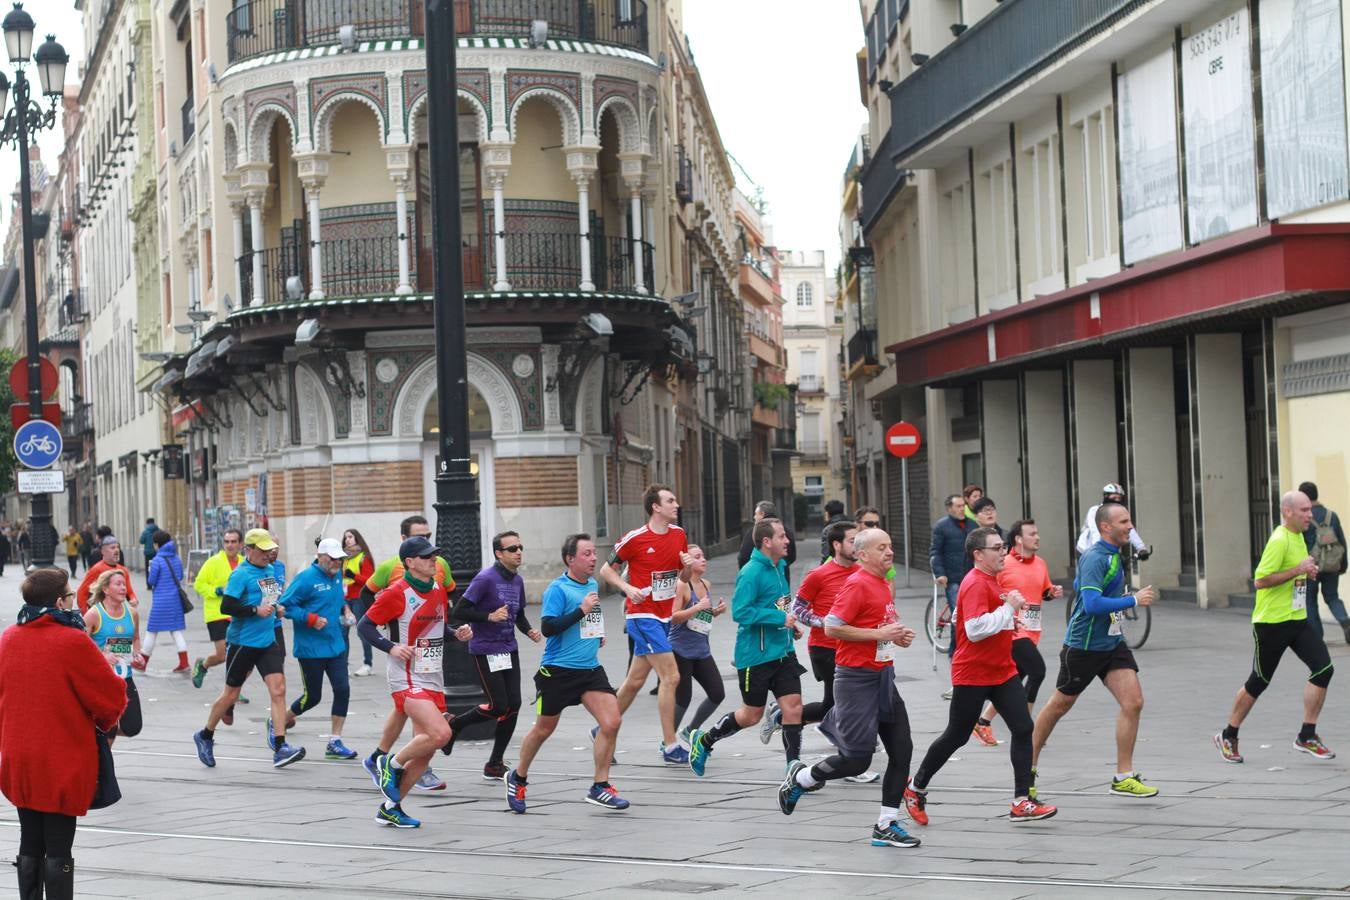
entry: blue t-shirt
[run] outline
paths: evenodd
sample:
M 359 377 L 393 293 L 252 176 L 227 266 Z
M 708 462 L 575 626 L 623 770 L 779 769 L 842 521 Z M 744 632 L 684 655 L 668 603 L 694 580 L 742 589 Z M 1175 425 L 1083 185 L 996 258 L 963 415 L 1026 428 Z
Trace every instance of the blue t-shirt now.
M 1075 577 L 1075 596 L 1070 619 L 1065 633 L 1064 644 L 1073 649 L 1096 651 L 1113 650 L 1124 638 L 1119 628 L 1114 628 L 1119 611 L 1135 606 L 1134 598 L 1125 596 L 1125 574 L 1120 561 L 1119 548 L 1100 539 L 1080 558 Z
M 576 669 L 591 669 L 599 666 L 598 655 L 601 638 L 582 639 L 580 635 L 582 622 L 578 621 L 561 633 L 547 638 L 541 664 Z M 593 577 L 581 584 L 564 573 L 551 583 L 544 593 L 542 600 L 542 617 L 554 618 L 568 615 L 579 608 L 587 595 L 591 593 L 598 593 L 598 583 Z
M 278 601 L 282 592 L 281 582 L 276 578 L 272 566 L 258 567 L 244 559 L 232 572 L 223 591 L 223 595 L 238 598 L 247 606 L 260 606 L 265 596 L 273 605 Z M 282 620 L 274 610 L 271 616 L 233 617 L 228 625 L 226 640 L 228 644 L 252 647 L 267 647 L 276 641 L 276 629 L 281 628 Z

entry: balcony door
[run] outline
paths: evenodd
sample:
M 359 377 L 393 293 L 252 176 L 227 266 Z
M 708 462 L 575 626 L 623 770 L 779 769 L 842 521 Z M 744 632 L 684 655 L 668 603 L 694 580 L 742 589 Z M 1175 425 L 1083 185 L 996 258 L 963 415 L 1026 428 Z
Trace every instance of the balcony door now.
M 488 286 L 485 281 L 482 244 L 485 232 L 481 191 L 480 157 L 476 144 L 460 144 L 460 172 L 461 258 L 463 270 L 463 282 L 465 290 L 485 290 Z M 418 146 L 416 157 L 415 235 L 416 245 L 416 287 L 420 292 L 433 291 L 435 250 L 432 222 L 432 176 L 428 145 L 423 143 Z

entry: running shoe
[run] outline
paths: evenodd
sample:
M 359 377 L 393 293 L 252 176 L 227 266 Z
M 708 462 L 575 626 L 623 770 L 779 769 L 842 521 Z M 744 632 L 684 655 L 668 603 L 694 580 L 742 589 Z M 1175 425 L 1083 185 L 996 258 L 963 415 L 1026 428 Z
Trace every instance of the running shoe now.
M 266 747 L 270 750 L 275 749 L 275 732 L 272 718 L 269 716 L 266 721 L 264 733 L 266 743 Z
M 894 847 L 908 849 L 916 848 L 921 845 L 921 841 L 907 832 L 899 823 L 893 821 L 887 827 L 874 826 L 871 837 L 871 845 L 877 847 Z
M 692 730 L 691 726 L 686 726 L 678 732 L 677 738 L 685 745 L 688 746 L 690 742 Z
M 489 762 L 484 765 L 482 778 L 489 780 L 497 781 L 502 779 L 509 769 L 502 763 L 498 762 Z
M 1227 739 L 1221 732 L 1214 735 L 1213 741 L 1225 762 L 1238 764 L 1243 763 L 1244 759 L 1239 751 L 1238 738 Z
M 692 733 L 688 761 L 691 769 L 696 776 L 703 777 L 707 760 L 711 750 L 703 741 L 705 730 L 697 729 Z
M 921 792 L 913 788 L 911 779 L 904 791 L 902 797 L 907 812 L 911 819 L 916 825 L 925 826 L 929 825 L 929 817 L 926 811 L 926 792 Z
M 445 790 L 447 786 L 445 781 L 437 776 L 429 766 L 418 780 L 415 785 L 418 790 L 427 791 L 438 791 Z
M 372 673 L 372 667 L 368 664 L 364 664 L 353 672 L 353 677 L 361 677 L 370 676 Z
M 791 815 L 797 803 L 803 794 L 820 790 L 824 785 L 823 781 L 810 788 L 804 788 L 798 783 L 797 778 L 798 773 L 807 767 L 800 760 L 794 760 L 789 765 L 786 777 L 778 790 L 778 800 L 781 811 L 786 815 Z
M 977 724 L 973 730 L 974 736 L 983 744 L 987 746 L 997 746 L 999 742 L 996 738 L 992 729 L 992 725 L 983 725 Z
M 879 773 L 870 770 L 859 774 L 847 776 L 843 779 L 847 782 L 858 784 L 868 784 L 875 783 L 880 777 Z
M 684 748 L 677 743 L 675 746 L 668 748 L 662 746 L 662 754 L 663 760 L 666 764 L 675 765 L 686 765 L 689 761 L 690 755 Z
M 588 792 L 585 798 L 586 802 L 608 809 L 617 811 L 627 809 L 630 805 L 628 801 L 619 796 L 613 785 L 606 783 L 594 784 Z
M 325 757 L 329 759 L 346 760 L 354 759 L 358 756 L 357 752 L 345 746 L 340 738 L 335 737 L 328 742 L 325 751 Z
M 1030 784 L 1028 790 L 1029 799 L 1036 800 L 1038 796 L 1036 784 L 1037 772 L 1037 768 L 1033 767 L 1030 770 Z
M 363 767 L 371 777 L 373 782 L 377 789 L 380 789 L 380 780 L 378 760 L 378 756 L 373 754 L 362 761 Z
M 234 723 L 234 705 L 230 705 L 224 712 L 221 717 L 221 722 L 227 726 L 232 726 Z M 243 701 L 242 697 L 238 700 Z
M 1307 740 L 1297 739 L 1292 743 L 1295 749 L 1309 754 L 1318 759 L 1330 760 L 1335 758 L 1335 753 L 1315 735 Z
M 946 701 L 950 701 L 953 695 L 953 691 L 950 687 L 941 693 L 941 699 Z
M 191 680 L 194 687 L 199 689 L 202 687 L 207 670 L 203 659 L 199 658 L 194 662 L 191 676 Z
M 781 709 L 775 699 L 770 699 L 769 705 L 765 712 L 760 724 L 760 739 L 762 744 L 768 745 L 771 741 L 775 732 L 781 728 Z
M 1009 815 L 1010 819 L 1014 822 L 1020 822 L 1033 821 L 1053 817 L 1057 812 L 1057 807 L 1040 803 L 1033 799 L 1027 798 L 1012 804 Z
M 377 823 L 398 828 L 419 828 L 421 824 L 419 820 L 412 818 L 402 811 L 401 807 L 397 805 L 390 809 L 382 805 L 378 809 L 375 819 Z
M 400 799 L 398 776 L 400 770 L 393 766 L 391 754 L 386 753 L 379 756 L 376 761 L 377 775 L 376 785 L 390 802 L 397 804 Z
M 527 808 L 525 800 L 527 787 L 527 782 L 517 776 L 513 768 L 503 776 L 506 802 L 510 810 L 519 814 L 525 813 Z
M 214 742 L 212 738 L 206 738 L 200 730 L 193 733 L 193 739 L 199 760 L 204 765 L 208 767 L 213 767 L 216 765 L 214 755 Z
M 1158 789 L 1144 783 L 1140 774 L 1136 772 L 1123 779 L 1112 779 L 1110 793 L 1114 795 L 1143 799 L 1155 797 L 1158 793 Z
M 306 753 L 305 748 L 289 744 L 284 741 L 274 750 L 273 763 L 274 768 L 282 768 L 303 759 Z

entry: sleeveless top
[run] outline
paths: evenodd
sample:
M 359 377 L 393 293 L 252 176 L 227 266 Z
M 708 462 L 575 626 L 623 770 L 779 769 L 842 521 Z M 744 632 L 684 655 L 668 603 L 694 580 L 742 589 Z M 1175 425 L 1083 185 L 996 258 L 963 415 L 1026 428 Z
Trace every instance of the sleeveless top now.
M 713 616 L 711 611 L 705 610 L 679 624 L 671 622 L 668 629 L 668 633 L 673 652 L 686 659 L 701 659 L 711 657 L 708 634 L 712 628 Z M 694 605 L 704 599 L 710 599 L 710 594 L 700 597 L 691 580 L 690 587 L 691 596 L 690 605 Z
M 113 618 L 101 602 L 95 608 L 99 611 L 100 621 L 99 628 L 91 634 L 100 651 L 110 651 L 118 660 L 113 669 L 121 676 L 128 679 L 132 677 L 130 665 L 135 628 L 130 606 L 124 600 L 123 615 L 119 618 Z

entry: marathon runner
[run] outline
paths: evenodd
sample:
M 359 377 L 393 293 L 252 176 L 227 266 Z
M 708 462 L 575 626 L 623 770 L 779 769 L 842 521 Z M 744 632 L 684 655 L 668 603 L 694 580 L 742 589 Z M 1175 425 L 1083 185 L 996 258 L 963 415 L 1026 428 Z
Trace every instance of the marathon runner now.
M 255 667 L 262 676 L 270 694 L 272 720 L 284 723 L 270 739 L 274 767 L 282 768 L 304 758 L 306 749 L 286 743 L 284 724 L 285 702 L 284 645 L 277 627 L 281 589 L 269 560 L 277 546 L 265 529 L 251 529 L 244 535 L 245 559 L 232 573 L 225 588 L 221 603 L 222 612 L 232 617 L 227 633 L 227 654 L 225 687 L 210 709 L 205 727 L 193 735 L 199 760 L 208 767 L 214 767 L 214 731 L 226 711 L 237 701 L 241 687 Z
M 98 577 L 110 569 L 121 571 L 127 578 L 128 596 L 132 606 L 136 607 L 138 602 L 129 571 L 124 565 L 119 562 L 121 554 L 120 543 L 115 536 L 109 534 L 100 539 L 99 545 L 101 560 L 88 568 L 76 591 L 79 608 L 82 614 L 88 610 L 90 592 Z
M 495 563 L 477 573 L 451 612 L 452 621 L 472 623 L 474 632 L 468 648 L 484 690 L 486 702 L 451 718 L 449 722 L 453 736 L 480 722 L 496 721 L 493 748 L 483 771 L 483 778 L 498 781 L 505 776 L 504 754 L 515 730 L 521 703 L 521 674 L 516 629 L 538 643 L 543 635 L 529 623 L 525 613 L 525 584 L 518 571 L 523 561 L 524 546 L 517 531 L 504 531 L 491 538 Z M 454 736 L 441 750 L 448 755 L 453 748 Z
M 127 705 L 116 727 L 106 736 L 110 745 L 117 736 L 135 737 L 142 730 L 142 710 L 130 663 L 140 654 L 139 621 L 138 614 L 128 601 L 128 582 L 125 575 L 117 569 L 108 569 L 96 579 L 90 598 L 90 607 L 83 616 L 86 627 L 97 646 L 114 670 L 126 683 Z
M 593 783 L 584 800 L 610 810 L 625 810 L 631 805 L 607 779 L 621 721 L 619 705 L 597 654 L 605 639 L 605 623 L 598 596 L 598 584 L 593 576 L 597 561 L 596 546 L 589 535 L 582 533 L 565 538 L 560 555 L 567 570 L 550 584 L 542 598 L 541 629 L 547 639 L 540 667 L 533 678 L 538 692 L 537 719 L 521 743 L 518 765 L 504 776 L 506 802 L 513 813 L 525 813 L 529 768 L 545 741 L 554 733 L 564 709 L 580 704 L 598 722 L 593 751 L 594 768 Z
M 1152 605 L 1156 595 L 1150 585 L 1132 595 L 1125 593 L 1126 583 L 1120 552 L 1133 528 L 1129 510 L 1121 504 L 1106 502 L 1099 507 L 1095 520 L 1100 538 L 1078 561 L 1075 583 L 1076 594 L 1060 654 L 1060 668 L 1055 691 L 1035 721 L 1032 754 L 1032 798 L 1040 752 L 1059 720 L 1068 712 L 1094 677 L 1101 679 L 1120 707 L 1115 730 L 1117 747 L 1116 772 L 1109 789 L 1112 795 L 1145 799 L 1158 795 L 1158 789 L 1146 784 L 1133 767 L 1133 755 L 1143 703 L 1137 664 L 1123 636 L 1120 612 L 1133 607 Z
M 1019 592 L 1026 604 L 1019 613 L 1012 641 L 1012 658 L 1023 684 L 1029 712 L 1033 706 L 1046 673 L 1046 666 L 1038 648 L 1042 630 L 1042 601 L 1062 598 L 1063 588 L 1051 582 L 1045 560 L 1036 555 L 1039 549 L 1039 533 L 1035 520 L 1025 519 L 1013 523 L 1006 536 L 1012 547 L 996 577 L 1001 590 Z M 991 723 L 998 712 L 992 703 L 987 703 L 974 729 L 975 736 L 986 746 L 998 745 Z
M 345 607 L 342 572 L 346 554 L 337 540 L 326 538 L 319 541 L 314 562 L 299 573 L 284 590 L 280 602 L 285 617 L 293 621 L 293 652 L 300 666 L 303 684 L 303 694 L 289 706 L 286 717 L 287 730 L 294 725 L 297 717 L 321 703 L 324 677 L 328 679 L 333 695 L 330 713 L 331 734 L 325 750 L 326 759 L 353 760 L 358 754 L 343 744 L 342 733 L 348 710 L 350 691 L 347 668 L 347 642 L 344 638 L 342 621 Z M 274 726 L 270 717 L 267 724 L 269 732 Z
M 658 708 L 663 739 L 661 751 L 666 764 L 685 764 L 689 755 L 678 742 L 675 726 L 675 699 L 680 675 L 667 632 L 679 581 L 689 581 L 691 561 L 685 532 L 678 524 L 679 504 L 673 491 L 665 485 L 650 485 L 643 495 L 643 507 L 649 518 L 647 524 L 626 534 L 615 545 L 610 559 L 599 571 L 599 580 L 625 594 L 626 633 L 634 640 L 634 656 L 626 677 L 617 694 L 620 711 L 625 713 L 655 668 L 659 678 Z M 627 565 L 626 581 L 618 572 L 621 563 Z
M 785 560 L 788 538 L 780 520 L 765 517 L 753 527 L 755 547 L 748 562 L 739 572 L 732 601 L 732 615 L 738 626 L 733 663 L 737 669 L 743 706 L 726 715 L 710 730 L 697 730 L 691 733 L 689 763 L 694 774 L 703 776 L 708 758 L 715 743 L 761 721 L 768 695 L 774 694 L 782 710 L 782 740 L 788 765 L 801 756 L 802 712 L 800 676 L 805 670 L 798 662 L 793 647 L 796 619 L 791 612 Z
M 913 747 L 906 707 L 895 687 L 894 649 L 911 645 L 916 632 L 899 623 L 886 574 L 894 558 L 889 536 L 879 529 L 864 529 L 848 539 L 857 562 L 837 591 L 835 602 L 824 620 L 824 628 L 835 648 L 831 658 L 836 702 L 826 716 L 821 728 L 839 750 L 836 754 L 809 768 L 797 760 L 790 762 L 787 776 L 778 791 L 780 810 L 790 816 L 803 793 L 821 789 L 826 781 L 860 775 L 870 764 L 878 738 L 886 750 L 889 762 L 882 782 L 882 802 L 878 820 L 871 833 L 872 846 L 914 848 L 921 844 L 898 823 Z M 831 542 L 837 556 L 841 542 L 837 525 L 832 527 Z
M 388 753 L 401 734 L 408 719 L 396 706 L 386 718 L 378 744 L 362 765 L 379 788 L 378 758 Z M 361 608 L 368 609 L 373 604 L 376 595 L 402 576 L 404 572 L 403 562 L 396 555 L 379 564 L 362 589 L 360 595 Z M 416 536 L 430 538 L 432 531 L 427 519 L 419 514 L 404 518 L 400 524 L 400 542 Z M 454 592 L 456 585 L 448 565 L 443 559 L 438 557 L 435 576 L 437 583 L 449 594 Z M 428 766 L 415 786 L 420 790 L 437 791 L 446 789 L 446 783 Z M 355 676 L 370 675 L 370 670 L 363 666 L 356 671 Z
M 1303 724 L 1293 744 L 1295 749 L 1326 761 L 1336 756 L 1318 737 L 1316 727 L 1334 669 L 1326 645 L 1307 619 L 1307 587 L 1318 575 L 1318 567 L 1308 550 L 1304 535 L 1312 520 L 1312 500 L 1300 491 L 1290 491 L 1281 497 L 1282 524 L 1275 529 L 1266 545 L 1255 570 L 1256 601 L 1252 616 L 1255 647 L 1252 672 L 1238 692 L 1225 730 L 1214 736 L 1214 742 L 1225 762 L 1243 763 L 1238 746 L 1238 730 L 1261 694 L 1265 691 L 1285 651 L 1290 649 L 1309 668 L 1310 676 L 1303 690 Z
M 445 719 L 443 658 L 446 638 L 470 639 L 472 632 L 468 625 L 455 629 L 449 624 L 447 591 L 436 579 L 438 559 L 437 550 L 425 536 L 415 536 L 403 541 L 397 553 L 405 572 L 377 595 L 376 600 L 357 625 L 359 633 L 388 656 L 387 675 L 395 710 L 413 722 L 413 738 L 395 754 L 383 753 L 376 762 L 380 789 L 386 798 L 374 817 L 378 823 L 400 828 L 418 828 L 421 823 L 404 812 L 399 801 L 411 791 L 437 749 L 449 742 L 452 733 Z M 389 625 L 390 638 L 386 638 L 378 628 Z
M 691 544 L 688 551 L 692 561 L 690 581 L 678 583 L 669 631 L 669 636 L 680 674 L 676 695 L 675 723 L 681 740 L 688 741 L 693 730 L 701 727 L 725 699 L 725 691 L 720 671 L 710 649 L 709 638 L 715 618 L 729 611 L 725 599 L 719 598 L 714 604 L 711 585 L 705 578 L 708 563 L 702 548 Z M 693 683 L 696 679 L 706 695 L 687 726 L 679 728 L 692 700 Z
M 974 563 L 959 587 L 953 634 L 957 645 L 952 661 L 952 695 L 947 728 L 929 748 L 904 796 L 916 823 L 927 824 L 926 801 L 928 784 L 956 750 L 968 742 L 984 703 L 990 700 L 1009 725 L 1014 783 L 1014 797 L 1009 816 L 1015 823 L 1053 817 L 1057 810 L 1030 797 L 1032 723 L 1023 688 L 1012 658 L 1012 641 L 1018 615 L 1026 603 L 1018 590 L 1003 591 L 996 579 L 1008 551 L 996 527 L 982 525 L 967 536 L 966 548 Z
M 226 585 L 231 574 L 240 562 L 243 543 L 243 532 L 236 528 L 227 528 L 222 535 L 222 549 L 206 560 L 199 570 L 193 584 L 194 589 L 200 598 L 203 618 L 207 626 L 208 635 L 213 644 L 213 652 L 207 657 L 199 658 L 194 662 L 191 677 L 194 688 L 201 688 L 208 670 L 223 663 L 226 657 L 226 633 L 231 619 L 220 611 L 221 599 Z M 233 716 L 232 712 L 224 721 L 227 725 L 232 724 Z

